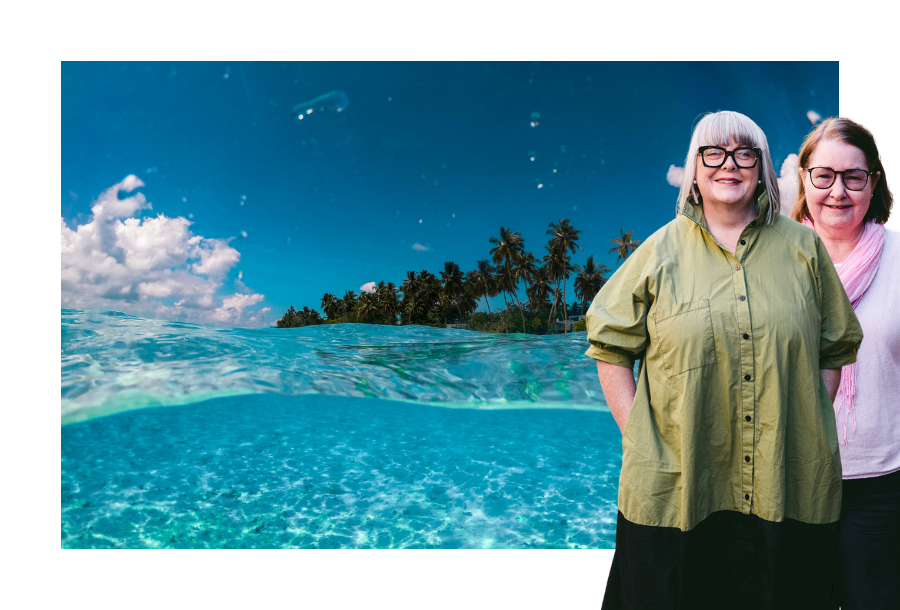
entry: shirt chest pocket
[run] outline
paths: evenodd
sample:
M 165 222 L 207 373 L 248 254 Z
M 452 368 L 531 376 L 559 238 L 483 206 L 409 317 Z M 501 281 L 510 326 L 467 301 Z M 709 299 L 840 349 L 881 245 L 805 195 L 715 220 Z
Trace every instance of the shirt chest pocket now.
M 679 304 L 665 309 L 658 309 L 652 316 L 655 323 L 658 348 L 668 377 L 672 378 L 691 370 L 715 364 L 717 360 L 709 299 Z

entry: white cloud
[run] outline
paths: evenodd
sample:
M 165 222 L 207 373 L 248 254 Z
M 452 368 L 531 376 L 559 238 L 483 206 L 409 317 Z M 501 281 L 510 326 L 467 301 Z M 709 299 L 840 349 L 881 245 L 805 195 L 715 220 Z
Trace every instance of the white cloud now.
M 254 305 L 263 299 L 263 295 L 257 294 L 248 295 L 235 293 L 233 296 L 224 298 L 222 305 L 214 310 L 209 317 L 210 321 L 232 325 L 237 324 L 241 322 L 243 310 L 247 307 Z
M 376 293 L 376 284 L 373 280 L 373 282 L 368 282 L 360 286 L 359 291 L 367 293 Z
M 190 231 L 191 221 L 181 217 L 170 218 L 162 214 L 148 218 L 132 217 L 136 212 L 151 208 L 141 192 L 119 200 L 119 192 L 130 192 L 144 184 L 138 177 L 132 174 L 100 195 L 92 207 L 93 216 L 88 223 L 70 229 L 61 218 L 61 301 L 63 307 L 84 308 L 105 308 L 148 316 L 235 325 L 240 324 L 262 325 L 269 308 L 249 313 L 250 319 L 244 320 L 244 310 L 259 303 L 264 297 L 249 290 L 241 283 L 237 287 L 241 291 L 223 299 L 220 292 L 228 272 L 240 261 L 240 253 L 228 245 L 228 240 L 205 238 Z
M 777 180 L 781 203 L 781 215 L 788 215 L 791 210 L 792 204 L 798 193 L 799 189 L 799 177 L 798 172 L 799 158 L 797 154 L 792 153 L 786 158 L 782 164 L 780 172 L 780 176 Z
M 137 218 L 128 218 L 121 222 L 114 223 L 115 244 L 122 250 L 125 265 L 131 270 L 140 271 L 160 270 L 184 264 L 188 257 L 190 221 L 184 218 L 168 218 L 161 214 L 154 218 L 141 219 Z
M 228 246 L 226 240 L 216 239 L 204 239 L 202 244 L 198 244 L 193 252 L 200 257 L 200 262 L 193 265 L 191 270 L 195 273 L 211 276 L 221 276 L 228 272 L 239 261 L 240 255 L 238 251 Z
M 685 169 L 671 164 L 667 172 L 666 178 L 669 184 L 676 187 L 680 187 L 683 179 Z
M 428 251 L 429 249 L 428 245 L 423 245 L 419 243 L 413 243 L 411 247 L 415 250 L 420 251 Z
M 266 325 L 267 323 L 265 320 L 267 316 L 271 311 L 271 308 L 265 307 L 251 315 L 247 322 L 249 325 L 256 326 Z

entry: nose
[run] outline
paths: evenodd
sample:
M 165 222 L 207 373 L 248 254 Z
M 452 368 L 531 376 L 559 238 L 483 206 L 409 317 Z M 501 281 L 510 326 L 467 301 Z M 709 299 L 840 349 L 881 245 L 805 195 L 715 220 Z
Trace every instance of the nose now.
M 835 180 L 831 187 L 830 194 L 831 197 L 837 200 L 841 200 L 847 196 L 847 192 L 844 185 L 842 173 L 835 176 Z
M 722 166 L 723 169 L 732 170 L 738 169 L 735 162 L 733 154 L 727 156 L 725 161 Z

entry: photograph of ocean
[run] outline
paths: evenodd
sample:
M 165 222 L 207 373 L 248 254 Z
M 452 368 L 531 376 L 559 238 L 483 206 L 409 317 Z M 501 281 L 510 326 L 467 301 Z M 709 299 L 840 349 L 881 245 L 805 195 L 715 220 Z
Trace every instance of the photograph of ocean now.
M 838 113 L 838 62 L 62 62 L 61 319 L 61 548 L 273 548 L 614 549 L 621 436 L 603 398 L 583 328 L 583 312 L 596 292 L 643 240 L 673 218 L 691 128 L 706 111 L 733 110 L 749 115 L 766 132 L 784 202 L 796 191 L 797 148 L 814 123 Z

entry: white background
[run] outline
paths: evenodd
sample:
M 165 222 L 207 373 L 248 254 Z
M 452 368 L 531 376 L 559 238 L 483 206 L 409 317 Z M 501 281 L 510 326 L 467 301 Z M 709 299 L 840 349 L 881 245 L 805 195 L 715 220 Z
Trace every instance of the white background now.
M 414 608 L 567 609 L 599 608 L 613 551 L 541 551 L 62 551 L 59 536 L 59 325 L 60 60 L 257 60 L 398 59 L 537 60 L 840 60 L 840 111 L 873 131 L 896 192 L 900 167 L 900 146 L 895 114 L 897 71 L 887 55 L 896 56 L 895 22 L 869 2 L 822 2 L 794 7 L 782 2 L 727 3 L 707 2 L 636 3 L 633 8 L 566 1 L 503 3 L 480 1 L 430 2 L 207 3 L 161 0 L 148 4 L 86 1 L 61 5 L 34 3 L 5 7 L 0 42 L 5 60 L 2 80 L 3 129 L 0 144 L 3 177 L 2 302 L 3 439 L 1 525 L 4 536 L 4 599 L 8 607 L 127 608 Z M 899 212 L 887 224 L 897 230 Z

